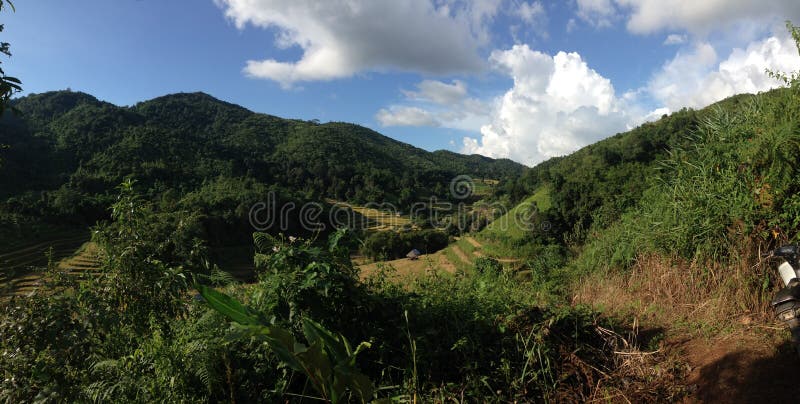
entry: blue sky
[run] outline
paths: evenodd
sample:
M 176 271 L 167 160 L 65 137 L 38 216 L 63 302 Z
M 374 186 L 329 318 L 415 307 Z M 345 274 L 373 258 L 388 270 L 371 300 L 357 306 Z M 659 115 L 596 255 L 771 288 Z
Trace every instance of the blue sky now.
M 685 106 L 698 108 L 736 93 L 763 91 L 778 84 L 765 78 L 763 69 L 792 70 L 800 69 L 800 59 L 781 22 L 789 18 L 800 22 L 800 6 L 793 0 L 762 2 L 735 0 L 574 0 L 553 2 L 512 0 L 412 0 L 402 1 L 220 0 L 214 1 L 90 0 L 74 2 L 52 1 L 18 2 L 16 12 L 1 15 L 6 27 L 1 40 L 11 42 L 12 58 L 3 62 L 8 74 L 22 78 L 26 94 L 69 88 L 124 106 L 169 93 L 202 91 L 253 110 L 283 117 L 355 122 L 428 150 L 443 149 L 511 158 L 530 165 L 560 155 Z

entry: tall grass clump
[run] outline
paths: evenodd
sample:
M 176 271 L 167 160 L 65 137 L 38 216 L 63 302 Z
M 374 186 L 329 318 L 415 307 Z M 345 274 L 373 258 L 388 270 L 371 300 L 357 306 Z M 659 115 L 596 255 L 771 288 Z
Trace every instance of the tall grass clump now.
M 772 285 L 777 283 L 768 268 L 759 261 L 757 253 L 788 242 L 800 242 L 800 170 L 797 163 L 800 159 L 800 87 L 793 78 L 788 87 L 755 95 L 739 96 L 722 102 L 705 111 L 697 128 L 686 135 L 684 146 L 671 149 L 667 158 L 660 162 L 657 173 L 636 206 L 623 213 L 618 221 L 603 229 L 594 229 L 571 268 L 582 275 L 600 269 L 610 270 L 623 269 L 655 273 L 655 268 L 642 268 L 642 262 L 654 263 L 654 257 L 660 257 L 659 269 L 683 272 L 684 276 L 672 278 L 697 284 L 683 289 L 692 291 L 693 299 L 727 295 L 730 306 L 743 310 L 763 310 Z M 697 294 L 696 285 L 703 285 L 704 293 Z M 746 308 L 734 303 L 747 301 Z
M 628 212 L 599 238 L 588 243 L 588 251 L 595 254 L 600 251 L 606 252 L 596 257 L 614 265 L 630 264 L 637 253 L 656 252 L 674 254 L 687 259 L 720 260 L 728 258 L 746 240 L 768 242 L 770 238 L 797 239 L 797 218 L 792 214 L 797 211 L 798 171 L 796 163 L 800 157 L 800 122 L 797 114 L 800 110 L 794 90 L 784 89 L 777 100 L 754 94 L 734 111 L 718 108 L 711 111 L 696 131 L 690 134 L 691 147 L 671 150 L 668 160 L 661 162 L 660 172 L 635 209 Z

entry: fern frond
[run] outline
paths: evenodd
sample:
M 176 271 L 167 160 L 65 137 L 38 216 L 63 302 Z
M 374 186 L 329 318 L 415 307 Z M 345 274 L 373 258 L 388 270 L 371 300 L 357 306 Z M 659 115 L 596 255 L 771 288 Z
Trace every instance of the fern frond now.
M 210 280 L 214 285 L 224 286 L 232 284 L 238 283 L 237 279 L 231 274 L 227 272 L 222 270 L 215 264 L 211 270 L 210 276 Z
M 265 253 L 270 251 L 274 245 L 276 245 L 278 240 L 274 237 L 266 233 L 257 232 L 253 234 L 254 243 L 257 252 Z

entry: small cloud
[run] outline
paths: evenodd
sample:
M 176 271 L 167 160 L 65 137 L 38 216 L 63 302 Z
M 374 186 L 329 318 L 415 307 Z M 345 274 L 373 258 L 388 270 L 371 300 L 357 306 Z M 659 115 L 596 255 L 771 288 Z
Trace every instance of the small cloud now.
M 387 109 L 386 108 L 380 109 L 376 115 L 376 118 L 381 125 L 385 127 L 390 126 L 421 126 L 436 127 L 440 126 L 439 121 L 429 112 L 418 107 L 398 106 L 392 106 Z
M 514 25 L 510 26 L 510 32 L 516 43 L 525 42 L 524 35 L 529 33 L 545 39 L 549 37 L 547 29 L 548 23 L 548 17 L 544 7 L 540 1 L 526 2 L 522 1 L 517 8 L 510 12 L 522 21 L 522 25 Z
M 669 34 L 662 44 L 667 45 L 676 45 L 685 43 L 687 40 L 687 36 L 685 35 L 673 34 Z
M 528 23 L 532 23 L 537 22 L 545 15 L 545 11 L 542 5 L 538 0 L 532 3 L 522 2 L 517 10 L 516 14 L 524 21 Z
M 580 19 L 587 22 L 593 26 L 599 28 L 604 28 L 611 27 L 620 17 L 614 5 L 611 0 L 577 0 L 577 7 L 578 5 L 577 15 Z
M 574 18 L 570 18 L 567 23 L 566 25 L 566 29 L 567 33 L 570 33 L 574 31 L 577 27 L 577 23 L 575 19 Z
M 649 112 L 640 118 L 634 121 L 632 126 L 637 126 L 645 122 L 652 122 L 656 121 L 660 119 L 665 115 L 669 115 L 671 113 L 670 109 L 665 107 L 660 107 L 662 108 L 657 108 Z
M 448 105 L 456 103 L 464 99 L 467 94 L 467 87 L 465 83 L 459 80 L 453 80 L 451 84 L 435 80 L 424 80 L 416 85 L 418 91 L 402 91 L 405 96 L 409 99 L 415 100 L 428 101 L 443 105 Z

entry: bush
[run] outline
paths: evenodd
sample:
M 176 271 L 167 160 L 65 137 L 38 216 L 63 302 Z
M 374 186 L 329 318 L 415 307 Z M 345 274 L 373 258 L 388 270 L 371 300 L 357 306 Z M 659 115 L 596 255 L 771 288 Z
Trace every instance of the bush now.
M 407 253 L 413 249 L 417 249 L 424 254 L 430 254 L 445 248 L 449 243 L 449 238 L 446 233 L 432 229 L 424 229 L 424 230 L 400 232 L 388 231 L 376 232 L 368 236 L 364 242 L 361 253 L 375 260 L 390 260 L 405 257 Z

